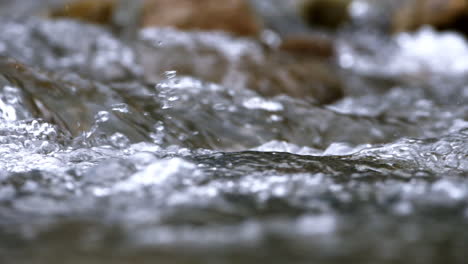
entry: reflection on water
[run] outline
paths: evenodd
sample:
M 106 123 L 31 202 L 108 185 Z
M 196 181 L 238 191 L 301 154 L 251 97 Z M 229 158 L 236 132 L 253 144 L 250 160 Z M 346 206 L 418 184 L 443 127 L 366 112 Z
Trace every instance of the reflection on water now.
M 357 32 L 351 38 L 347 32 L 338 33 L 337 73 L 344 81 L 345 97 L 331 104 L 279 94 L 267 95 L 252 87 L 245 65 L 264 63 L 268 54 L 253 40 L 232 38 L 220 33 L 180 32 L 170 29 L 151 29 L 143 31 L 133 43 L 124 43 L 103 28 L 71 21 L 19 20 L 5 19 L 0 25 L 0 196 L 0 260 L 4 263 L 102 263 L 146 263 L 153 260 L 159 263 L 305 263 L 462 263 L 467 258 L 468 228 L 468 140 L 466 68 L 467 42 L 455 33 L 439 33 L 427 28 L 414 33 L 404 33 L 384 41 L 376 34 Z M 171 63 L 179 65 L 182 70 L 162 69 Z M 364 12 L 355 5 L 355 14 Z

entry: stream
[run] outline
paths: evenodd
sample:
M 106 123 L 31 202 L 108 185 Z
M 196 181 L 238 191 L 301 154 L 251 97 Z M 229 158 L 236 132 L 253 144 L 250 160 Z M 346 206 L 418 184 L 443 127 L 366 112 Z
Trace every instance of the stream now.
M 100 263 L 422 263 L 465 263 L 468 255 L 468 41 L 458 33 L 424 27 L 414 32 L 386 36 L 375 31 L 346 28 L 334 34 L 333 72 L 343 83 L 343 97 L 326 103 L 281 93 L 267 94 L 249 88 L 258 79 L 269 80 L 276 66 L 289 58 L 278 57 L 254 39 L 235 37 L 222 32 L 187 32 L 169 28 L 147 28 L 139 30 L 131 40 L 124 40 L 108 28 L 71 20 L 8 16 L 8 7 L 14 14 L 17 6 L 0 1 L 0 190 L 0 263 Z M 176 63 L 180 69 L 168 68 Z

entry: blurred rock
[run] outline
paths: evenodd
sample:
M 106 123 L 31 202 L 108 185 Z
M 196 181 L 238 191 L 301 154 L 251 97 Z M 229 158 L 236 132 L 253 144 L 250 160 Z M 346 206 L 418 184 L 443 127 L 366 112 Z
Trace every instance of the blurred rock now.
M 349 19 L 348 7 L 352 1 L 350 0 L 303 0 L 299 2 L 299 11 L 306 21 L 312 26 L 322 27 L 334 29 L 338 28 L 341 25 Z
M 142 31 L 143 40 L 139 45 L 137 59 L 143 68 L 146 81 L 156 83 L 164 79 L 165 71 L 176 71 L 178 75 L 190 76 L 229 87 L 242 87 L 252 89 L 265 96 L 273 96 L 283 94 L 299 98 L 308 98 L 320 103 L 328 103 L 342 97 L 341 84 L 332 67 L 325 59 L 333 55 L 333 43 L 328 39 L 307 33 L 285 36 L 279 47 L 265 45 L 254 39 L 238 38 L 231 35 L 253 36 L 259 32 L 260 27 L 254 23 L 255 17 L 244 0 L 232 0 L 221 3 L 211 0 L 201 0 L 196 2 L 185 0 L 147 0 L 143 15 L 144 25 L 172 26 L 176 29 L 151 28 Z M 69 10 L 77 7 L 82 8 L 86 5 L 96 7 L 101 5 L 89 3 L 85 0 L 69 5 Z M 199 29 L 203 31 L 221 30 L 232 35 L 212 32 L 184 32 L 177 29 L 188 30 Z M 116 46 L 118 42 L 112 42 L 106 46 Z M 115 1 L 102 0 L 109 5 Z M 112 80 L 120 80 L 126 78 L 105 78 Z M 116 76 L 126 76 L 119 71 Z M 133 58 L 133 54 L 128 54 L 127 58 Z M 132 68 L 138 68 L 135 64 L 131 63 Z M 62 48 L 64 55 L 68 49 Z M 100 37 L 91 37 L 93 41 Z M 76 44 L 79 40 L 71 42 Z M 98 57 L 94 54 L 91 58 Z M 117 61 L 119 65 L 124 63 Z
M 398 9 L 394 15 L 392 23 L 392 28 L 394 32 L 401 32 L 414 30 L 424 25 L 430 25 L 439 28 L 453 28 L 457 22 L 461 17 L 468 17 L 468 2 L 464 0 L 413 0 L 411 1 L 406 1 L 400 9 Z
M 246 0 L 226 0 L 222 1 L 216 0 L 146 0 L 145 6 L 143 12 L 143 27 L 158 26 L 171 26 L 183 30 L 201 30 L 205 31 L 214 30 L 220 30 L 242 36 L 255 36 L 259 34 L 261 27 L 259 22 Z
M 206 31 L 219 30 L 242 36 L 257 36 L 261 30 L 261 26 L 260 22 L 250 8 L 247 0 L 226 0 L 221 3 L 217 0 L 143 0 L 142 3 L 135 1 L 130 2 L 115 0 L 79 0 L 50 11 L 50 17 L 57 18 L 67 17 L 100 24 L 114 24 L 115 14 L 123 10 L 125 12 L 137 12 L 139 17 L 134 19 L 138 19 L 143 27 L 150 27 L 154 26 L 163 27 L 174 27 L 183 30 L 201 30 Z M 139 8 L 132 8 L 136 5 L 143 5 Z
M 295 35 L 284 38 L 280 45 L 281 50 L 300 55 L 314 56 L 319 57 L 326 58 L 330 57 L 334 55 L 334 48 L 332 40 L 323 37 L 315 36 L 311 34 L 304 34 L 300 35 Z
M 63 6 L 56 9 L 50 11 L 49 15 L 53 18 L 70 18 L 77 19 L 88 22 L 102 24 L 109 24 L 112 22 L 113 14 L 115 10 L 117 1 L 115 0 L 81 0 L 68 3 Z
M 342 97 L 343 95 L 341 83 L 338 76 L 334 72 L 332 67 L 326 63 L 311 56 L 306 56 L 296 57 L 289 53 L 283 53 L 279 55 L 267 55 L 264 62 L 260 64 L 256 63 L 244 66 L 248 69 L 246 73 L 248 77 L 247 85 L 261 94 L 265 96 L 274 96 L 282 94 L 297 98 L 312 99 L 319 103 L 324 104 L 330 103 Z

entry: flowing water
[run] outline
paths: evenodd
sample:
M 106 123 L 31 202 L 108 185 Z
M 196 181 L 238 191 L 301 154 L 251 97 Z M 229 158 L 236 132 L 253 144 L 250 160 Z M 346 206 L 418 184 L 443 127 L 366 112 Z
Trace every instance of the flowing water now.
M 251 40 L 231 37 L 223 33 L 181 32 L 171 29 L 142 29 L 134 41 L 122 41 L 105 28 L 67 20 L 52 21 L 40 18 L 18 19 L 4 16 L 0 26 L 0 263 L 389 263 L 466 263 L 468 252 L 468 42 L 457 33 L 437 32 L 429 28 L 390 37 L 371 31 L 349 29 L 336 34 L 336 73 L 345 83 L 345 97 L 331 104 L 319 105 L 312 101 L 281 95 L 266 97 L 249 88 L 241 57 L 263 62 L 262 46 Z M 211 82 L 164 67 L 176 61 L 197 69 L 197 76 L 230 76 L 218 82 Z

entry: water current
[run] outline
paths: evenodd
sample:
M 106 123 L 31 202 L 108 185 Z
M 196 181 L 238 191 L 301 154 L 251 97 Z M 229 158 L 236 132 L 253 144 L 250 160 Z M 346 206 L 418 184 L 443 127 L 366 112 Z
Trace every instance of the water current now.
M 428 27 L 413 33 L 403 33 L 390 37 L 367 31 L 345 30 L 336 35 L 336 74 L 345 84 L 344 98 L 325 105 L 306 99 L 295 98 L 282 94 L 266 96 L 249 88 L 247 65 L 263 63 L 268 55 L 262 46 L 253 40 L 233 37 L 223 33 L 183 32 L 168 28 L 152 28 L 141 30 L 133 41 L 123 41 L 106 28 L 69 20 L 19 19 L 2 16 L 0 27 L 0 263 L 425 263 L 467 263 L 468 255 L 468 43 L 460 34 L 451 32 L 438 32 Z M 174 63 L 196 70 L 193 74 L 167 68 Z

